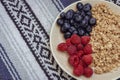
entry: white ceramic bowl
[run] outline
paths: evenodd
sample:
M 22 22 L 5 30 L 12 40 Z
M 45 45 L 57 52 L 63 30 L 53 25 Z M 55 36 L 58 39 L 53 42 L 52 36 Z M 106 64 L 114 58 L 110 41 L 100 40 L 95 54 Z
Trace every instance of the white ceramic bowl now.
M 94 73 L 92 77 L 90 78 L 86 78 L 83 76 L 77 77 L 73 75 L 73 68 L 69 65 L 68 60 L 68 54 L 66 53 L 61 52 L 57 50 L 57 45 L 62 42 L 65 42 L 65 38 L 64 40 L 63 35 L 60 31 L 60 28 L 59 27 L 56 23 L 56 21 L 59 17 L 59 15 L 58 15 L 53 24 L 52 27 L 50 35 L 50 43 L 51 49 L 53 56 L 60 67 L 67 73 L 71 76 L 75 78 L 75 79 L 84 80 L 114 80 L 120 77 L 120 68 L 119 68 L 116 70 L 111 72 L 98 75 Z M 79 1 L 72 4 L 65 8 L 62 12 L 64 11 L 65 12 L 69 10 L 70 9 L 76 10 L 76 5 L 78 2 L 82 2 L 83 4 L 88 3 L 92 4 L 92 6 L 99 3 L 106 3 L 108 6 L 110 8 L 115 12 L 119 14 L 120 14 L 120 7 L 116 5 L 113 3 L 107 1 L 99 0 L 81 0 L 83 1 Z

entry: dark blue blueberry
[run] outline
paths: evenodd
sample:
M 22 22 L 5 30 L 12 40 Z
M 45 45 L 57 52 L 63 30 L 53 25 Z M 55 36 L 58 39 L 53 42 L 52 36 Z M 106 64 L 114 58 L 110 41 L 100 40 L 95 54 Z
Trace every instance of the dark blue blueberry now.
M 94 18 L 92 18 L 89 20 L 89 24 L 92 26 L 94 26 L 96 23 L 96 19 Z
M 62 12 L 60 15 L 61 18 L 64 18 L 65 16 L 65 12 Z
M 74 25 L 74 20 L 72 18 L 70 21 L 71 26 L 72 25 Z
M 82 20 L 81 24 L 79 24 L 83 27 L 81 28 L 86 28 L 87 20 Z
M 63 19 L 59 18 L 58 20 L 57 18 L 57 24 L 60 26 L 62 26 L 64 22 Z
M 80 27 L 79 23 L 74 23 L 74 26 L 76 29 Z
M 67 11 L 65 15 L 66 19 L 71 19 L 73 17 L 74 11 L 71 9 Z
M 74 33 L 72 32 L 76 31 L 76 28 L 72 26 L 69 28 L 69 32 Z
M 85 17 L 85 15 L 86 15 L 84 11 L 82 9 L 81 14 L 81 16 Z
M 64 32 L 64 38 L 66 39 L 71 37 L 71 33 L 70 32 L 66 32 L 65 34 Z
M 69 20 L 65 19 L 67 20 L 64 20 L 64 23 L 69 23 Z
M 81 11 L 76 11 L 76 14 L 81 14 Z
M 87 15 L 91 17 L 92 16 L 92 12 L 90 11 L 86 12 L 86 16 Z
M 90 36 L 90 34 L 86 32 L 84 35 L 85 36 Z
M 85 16 L 84 19 L 85 20 L 89 21 L 90 17 L 91 16 Z
M 80 2 L 78 3 L 77 4 L 77 9 L 80 10 L 83 8 L 83 4 Z
M 85 12 L 90 11 L 92 7 L 90 3 L 86 3 L 83 8 L 83 9 Z
M 78 34 L 78 31 L 75 30 L 75 32 L 74 30 L 72 34 Z
M 91 26 L 87 26 L 86 31 L 90 33 L 92 31 L 92 27 Z
M 76 16 L 75 15 L 74 19 L 76 22 L 80 22 L 82 20 L 82 16 L 80 15 Z
M 83 29 L 78 29 L 78 34 L 79 36 L 83 36 L 85 32 Z
M 63 33 L 67 31 L 68 31 L 69 27 L 70 29 L 70 24 L 68 23 L 64 23 L 61 29 L 61 33 L 62 31 Z
M 63 34 L 64 33 L 68 31 L 67 30 L 65 27 L 61 27 L 60 30 Z

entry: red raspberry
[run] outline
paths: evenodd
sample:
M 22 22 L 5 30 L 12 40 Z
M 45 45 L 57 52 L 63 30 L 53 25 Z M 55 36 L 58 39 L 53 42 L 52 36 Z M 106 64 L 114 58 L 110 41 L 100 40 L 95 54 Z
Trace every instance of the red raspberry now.
M 83 74 L 84 70 L 82 65 L 78 65 L 78 66 L 74 68 L 73 73 L 75 76 L 81 76 Z
M 84 69 L 84 76 L 87 77 L 91 77 L 93 73 L 93 72 L 92 68 L 88 67 Z
M 71 42 L 76 45 L 77 43 L 78 45 L 81 41 L 80 37 L 78 35 L 74 34 L 71 36 Z
M 90 39 L 90 37 L 88 36 L 82 36 L 81 38 L 81 42 L 83 45 L 87 45 L 89 43 Z
M 79 62 L 79 65 L 82 65 L 85 69 L 87 66 L 81 59 Z
M 77 50 L 82 50 L 83 49 L 83 45 L 82 44 L 78 44 L 77 46 Z
M 72 56 L 70 56 L 68 60 L 68 61 L 70 64 L 71 65 L 74 67 L 78 66 L 79 62 L 79 60 L 78 56 L 74 55 Z
M 76 47 L 77 46 L 71 45 L 67 48 L 67 51 L 70 55 L 74 55 L 72 54 L 76 53 L 77 50 Z
M 58 50 L 62 51 L 66 51 L 67 49 L 67 44 L 65 43 L 60 43 L 58 46 Z
M 82 50 L 81 50 L 77 52 L 77 55 L 80 59 L 84 53 Z
M 87 44 L 84 48 L 83 50 L 85 54 L 91 54 L 92 52 L 92 48 L 91 44 Z
M 91 55 L 89 53 L 88 55 L 84 55 L 82 58 L 82 60 L 85 64 L 90 65 L 91 64 L 93 59 Z
M 66 42 L 67 46 L 68 46 L 72 45 L 71 40 L 69 37 L 67 40 L 66 38 Z

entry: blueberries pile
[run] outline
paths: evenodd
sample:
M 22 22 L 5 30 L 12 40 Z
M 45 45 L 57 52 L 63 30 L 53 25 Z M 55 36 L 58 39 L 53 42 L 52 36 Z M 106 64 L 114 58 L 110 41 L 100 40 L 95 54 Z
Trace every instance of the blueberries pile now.
M 60 18 L 58 20 L 57 18 L 57 23 L 60 27 L 60 30 L 63 34 L 64 32 L 64 37 L 65 39 L 70 38 L 72 34 L 78 34 L 79 36 L 83 36 L 87 35 L 85 36 L 90 36 L 90 32 L 92 31 L 92 27 L 96 24 L 96 19 L 92 17 L 92 13 L 91 11 L 92 7 L 91 4 L 87 3 L 83 5 L 80 1 L 78 4 L 77 2 L 76 8 L 77 6 L 77 11 L 75 11 L 71 9 L 66 12 L 67 13 L 63 12 L 60 14 Z

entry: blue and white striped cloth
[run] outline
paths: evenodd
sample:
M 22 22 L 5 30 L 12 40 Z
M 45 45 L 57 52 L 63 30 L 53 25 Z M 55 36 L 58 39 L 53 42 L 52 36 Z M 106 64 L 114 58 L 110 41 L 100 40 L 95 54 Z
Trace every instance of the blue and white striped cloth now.
M 0 0 L 0 80 L 76 80 L 70 76 L 63 71 L 57 64 L 52 55 L 50 50 L 49 39 L 49 35 L 51 27 L 52 24 L 59 12 L 65 8 L 65 7 L 74 2 L 78 0 Z M 116 3 L 114 4 L 120 5 L 120 0 L 107 0 L 112 2 Z

